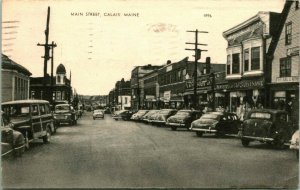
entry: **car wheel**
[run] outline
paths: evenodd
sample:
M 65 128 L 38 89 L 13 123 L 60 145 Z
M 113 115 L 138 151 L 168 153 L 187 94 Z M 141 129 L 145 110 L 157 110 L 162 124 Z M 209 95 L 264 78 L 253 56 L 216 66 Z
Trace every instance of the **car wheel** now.
M 242 139 L 241 141 L 243 146 L 246 147 L 249 145 L 250 141 L 246 139 Z
M 95 120 L 95 117 L 93 117 L 93 120 Z
M 171 128 L 173 131 L 177 130 L 177 127 L 175 126 L 171 126 Z
M 25 139 L 23 135 L 21 133 L 15 140 L 14 148 L 15 148 L 14 152 L 14 156 L 21 157 L 25 150 Z
M 299 150 L 296 150 L 296 158 L 299 159 Z
M 74 120 L 74 125 L 77 125 L 77 120 Z
M 197 131 L 196 134 L 198 137 L 202 137 L 203 133 L 204 132 Z
M 275 140 L 274 145 L 276 149 L 284 149 L 285 147 L 284 142 L 285 142 L 283 138 L 281 137 L 279 137 Z
M 43 142 L 45 143 L 49 143 L 51 138 L 51 131 L 49 127 L 48 126 L 46 130 L 46 134 L 47 135 L 43 136 Z

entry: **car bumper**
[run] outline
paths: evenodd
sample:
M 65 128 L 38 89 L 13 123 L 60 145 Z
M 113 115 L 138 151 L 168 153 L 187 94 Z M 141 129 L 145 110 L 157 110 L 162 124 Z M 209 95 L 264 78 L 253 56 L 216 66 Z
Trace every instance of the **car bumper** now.
M 259 137 L 247 136 L 241 136 L 242 139 L 246 139 L 255 140 L 266 142 L 273 142 L 274 140 L 274 138 L 263 137 Z
M 166 124 L 166 121 L 156 120 L 151 121 L 156 124 Z
M 166 123 L 167 126 L 172 126 L 181 127 L 185 127 L 186 124 L 182 123 Z
M 215 133 L 218 131 L 214 129 L 208 129 L 194 128 L 190 128 L 191 131 L 195 131 L 195 132 L 199 131 L 200 132 L 211 133 Z
M 66 119 L 54 119 L 54 122 L 57 123 L 68 123 L 74 121 L 70 118 Z
M 102 115 L 98 116 L 93 116 L 93 118 L 104 118 L 104 115 L 100 116 Z

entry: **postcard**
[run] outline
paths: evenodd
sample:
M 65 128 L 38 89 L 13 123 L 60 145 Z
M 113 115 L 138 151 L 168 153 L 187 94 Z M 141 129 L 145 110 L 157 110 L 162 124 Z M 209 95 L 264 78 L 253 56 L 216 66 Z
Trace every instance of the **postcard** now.
M 299 38 L 300 21 L 299 1 L 268 0 L 157 0 L 111 0 L 2 0 L 1 110 L 1 188 L 6 189 L 63 188 L 98 189 L 112 188 L 117 189 L 208 189 L 219 188 L 224 189 L 263 188 L 298 189 L 299 179 Z

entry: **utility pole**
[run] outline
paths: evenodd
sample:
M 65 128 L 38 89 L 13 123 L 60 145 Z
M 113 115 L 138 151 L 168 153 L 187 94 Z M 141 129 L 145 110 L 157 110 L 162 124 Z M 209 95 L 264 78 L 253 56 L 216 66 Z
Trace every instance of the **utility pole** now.
M 51 89 L 50 93 L 51 97 L 50 101 L 52 102 L 50 102 L 52 105 L 53 101 L 53 75 L 54 59 L 54 48 L 58 46 L 52 41 L 51 48 Z
M 190 44 L 195 45 L 195 48 L 193 49 L 187 49 L 187 48 L 184 50 L 191 50 L 195 52 L 194 58 L 195 56 L 194 67 L 194 92 L 193 103 L 196 108 L 198 106 L 197 89 L 197 64 L 199 59 L 201 59 L 201 52 L 204 51 L 208 51 L 206 50 L 198 49 L 198 45 L 207 46 L 207 44 L 204 44 L 198 43 L 198 33 L 209 33 L 206 31 L 198 31 L 197 29 L 194 31 L 186 31 L 189 32 L 195 33 L 195 43 L 186 42 L 186 44 Z
M 44 56 L 41 57 L 44 58 L 44 70 L 43 87 L 44 92 L 43 94 L 48 94 L 46 93 L 45 93 L 47 80 L 46 78 L 47 74 L 47 62 L 50 58 L 49 53 L 50 48 L 55 45 L 53 44 L 48 44 L 49 33 L 49 29 L 50 13 L 50 7 L 48 7 L 47 18 L 45 34 L 45 44 L 42 44 L 38 43 L 37 46 L 44 46 L 45 51 Z M 55 46 L 56 48 L 56 43 Z M 52 94 L 50 95 L 52 96 Z M 50 98 L 52 99 L 52 97 Z

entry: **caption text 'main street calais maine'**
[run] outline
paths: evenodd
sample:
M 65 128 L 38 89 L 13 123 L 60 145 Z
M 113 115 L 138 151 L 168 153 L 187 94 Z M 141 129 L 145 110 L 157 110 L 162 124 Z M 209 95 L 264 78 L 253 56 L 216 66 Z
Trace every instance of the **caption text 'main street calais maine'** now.
M 95 12 L 71 12 L 71 16 L 97 16 L 102 17 L 100 16 L 109 17 L 119 17 L 123 16 L 128 17 L 138 17 L 141 15 L 138 13 L 109 13 L 103 12 L 105 13 Z

